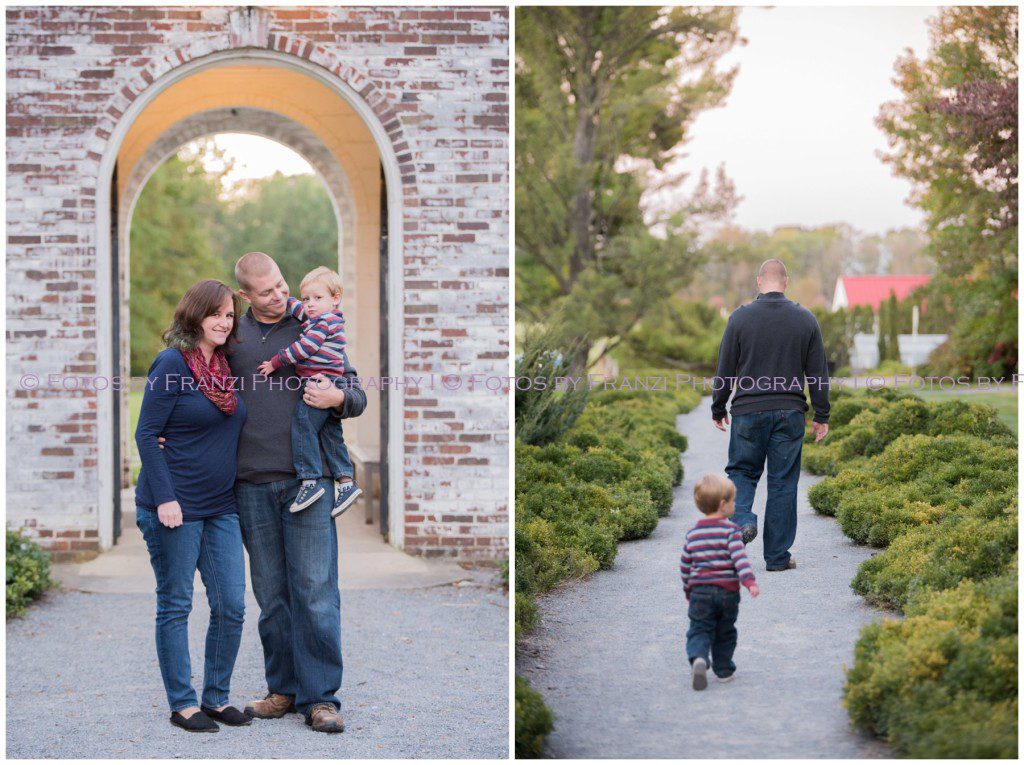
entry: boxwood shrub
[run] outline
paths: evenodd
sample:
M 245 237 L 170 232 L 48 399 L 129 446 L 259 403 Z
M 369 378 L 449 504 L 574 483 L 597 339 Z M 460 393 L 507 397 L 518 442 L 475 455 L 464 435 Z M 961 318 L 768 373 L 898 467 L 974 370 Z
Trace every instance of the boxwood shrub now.
M 58 585 L 50 576 L 50 560 L 36 543 L 20 532 L 8 529 L 6 540 L 6 614 L 8 618 L 23 615 L 31 602 L 41 597 L 46 590 Z
M 861 565 L 851 587 L 871 603 L 905 612 L 906 618 L 869 625 L 861 633 L 847 678 L 845 702 L 855 725 L 887 738 L 898 754 L 918 758 L 985 758 L 1017 755 L 1017 440 L 988 406 L 960 400 L 927 403 L 905 395 L 875 393 L 842 397 L 834 406 L 830 436 L 820 444 L 805 443 L 805 468 L 830 476 L 809 490 L 809 501 L 818 513 L 835 516 L 846 534 L 856 541 L 886 548 Z
M 660 519 L 670 511 L 674 487 L 682 481 L 683 472 L 679 454 L 687 448 L 687 439 L 676 430 L 675 416 L 692 408 L 701 400 L 697 391 L 596 390 L 571 428 L 543 445 L 516 444 L 515 523 L 515 628 L 519 637 L 537 625 L 537 611 L 534 596 L 564 582 L 613 565 L 619 542 L 648 536 Z M 525 679 L 516 676 L 516 757 L 539 757 L 552 726 L 551 713 Z M 645 370 L 636 373 L 637 377 L 663 375 L 674 380 L 674 373 Z
M 848 396 L 835 403 L 835 412 L 830 418 L 830 434 L 823 442 L 815 443 L 810 429 L 805 439 L 803 464 L 806 469 L 817 474 L 834 475 L 846 468 L 864 466 L 864 458 L 879 454 L 900 436 L 910 434 L 941 435 L 964 434 L 1008 445 L 1015 442 L 1011 430 L 1000 421 L 994 407 L 955 399 L 937 402 L 926 402 L 911 394 L 897 393 L 886 396 L 874 392 L 865 396 Z
M 864 628 L 856 646 L 854 664 L 847 676 L 845 702 L 854 724 L 887 738 L 898 755 L 918 758 L 1016 758 L 1017 747 L 1017 567 L 1011 566 L 998 576 L 979 581 L 967 579 L 954 588 L 937 592 L 924 590 L 907 604 L 905 619 L 872 624 Z
M 862 564 L 852 583 L 853 589 L 872 603 L 902 610 L 912 597 L 921 592 L 950 589 L 965 580 L 989 578 L 1004 571 L 1017 557 L 1017 511 L 1015 505 L 1005 509 L 999 517 L 988 519 L 954 513 L 938 524 L 916 528 L 896 538 L 886 551 L 869 559 Z
M 553 715 L 544 702 L 540 694 L 533 689 L 525 678 L 515 675 L 515 713 L 516 719 L 515 742 L 515 758 L 540 758 L 543 753 L 544 741 L 553 728 Z

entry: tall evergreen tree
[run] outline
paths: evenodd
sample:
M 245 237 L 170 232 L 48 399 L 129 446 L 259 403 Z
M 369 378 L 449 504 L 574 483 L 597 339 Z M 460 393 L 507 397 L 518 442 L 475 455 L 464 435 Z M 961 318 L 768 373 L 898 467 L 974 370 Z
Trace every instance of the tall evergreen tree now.
M 646 219 L 640 203 L 651 173 L 660 172 L 675 155 L 699 112 L 722 102 L 737 71 L 716 71 L 716 62 L 737 40 L 734 8 L 631 7 L 525 7 L 517 9 L 516 154 L 516 203 L 517 307 L 528 320 L 562 324 L 567 337 L 585 337 L 573 365 L 578 370 L 595 338 L 624 336 L 652 306 L 664 300 L 695 271 L 700 255 L 695 224 L 700 215 L 719 215 L 734 202 L 731 185 L 720 172 L 714 188 L 704 176 L 687 207 L 659 220 Z

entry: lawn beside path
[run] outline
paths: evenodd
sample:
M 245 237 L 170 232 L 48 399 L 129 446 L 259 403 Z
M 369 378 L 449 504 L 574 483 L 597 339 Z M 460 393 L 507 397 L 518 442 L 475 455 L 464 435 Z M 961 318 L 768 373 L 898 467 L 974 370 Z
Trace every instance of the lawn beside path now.
M 14 758 L 503 758 L 508 756 L 508 599 L 493 570 L 476 570 L 459 584 L 421 589 L 342 590 L 342 637 L 345 666 L 340 709 L 347 731 L 333 735 L 315 733 L 304 725 L 302 716 L 292 714 L 278 720 L 256 720 L 247 728 L 222 727 L 216 734 L 192 734 L 171 726 L 156 657 L 154 638 L 154 598 L 152 594 L 54 591 L 32 606 L 24 618 L 7 621 L 7 757 Z M 258 606 L 248 591 L 242 644 L 232 681 L 231 703 L 238 706 L 265 693 L 262 650 L 257 631 Z M 189 626 L 194 686 L 201 692 L 203 646 L 209 611 L 202 589 L 198 589 Z
M 516 671 L 528 677 L 555 715 L 555 728 L 546 743 L 548 757 L 717 758 L 869 758 L 890 756 L 887 748 L 875 738 L 853 731 L 841 702 L 845 664 L 852 663 L 853 647 L 862 626 L 883 616 L 851 591 L 849 582 L 871 550 L 851 544 L 834 520 L 816 515 L 807 503 L 806 490 L 821 479 L 803 472 L 800 483 L 798 535 L 793 550 L 799 568 L 778 574 L 765 572 L 760 536 L 747 549 L 763 594 L 756 601 L 744 593 L 739 615 L 736 680 L 726 686 L 713 681 L 705 692 L 692 691 L 685 653 L 686 605 L 677 567 L 683 533 L 700 517 L 692 502 L 693 483 L 705 472 L 724 473 L 729 436 L 713 427 L 708 397 L 697 407 L 677 419 L 678 427 L 689 438 L 689 448 L 682 456 L 686 476 L 675 492 L 672 511 L 647 539 L 621 544 L 613 567 L 539 597 L 540 623 L 520 644 Z M 763 478 L 753 507 L 762 518 L 765 489 Z

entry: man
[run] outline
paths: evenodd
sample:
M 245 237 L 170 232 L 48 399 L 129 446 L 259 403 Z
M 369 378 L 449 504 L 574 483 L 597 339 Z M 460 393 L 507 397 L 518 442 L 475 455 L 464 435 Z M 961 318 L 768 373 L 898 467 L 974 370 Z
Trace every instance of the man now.
M 827 436 L 830 410 L 827 363 L 820 327 L 811 312 L 785 297 L 789 274 L 781 260 L 769 259 L 762 264 L 757 275 L 758 296 L 754 301 L 736 309 L 730 317 L 721 342 L 712 403 L 712 416 L 716 426 L 724 432 L 729 421 L 725 406 L 734 390 L 727 474 L 737 488 L 734 521 L 741 529 L 745 545 L 757 536 L 757 518 L 752 509 L 755 491 L 767 460 L 768 478 L 764 525 L 764 555 L 768 572 L 796 568 L 796 561 L 789 552 L 797 532 L 797 495 L 807 404 L 804 392 L 805 377 L 814 411 L 812 427 L 817 443 Z
M 239 259 L 234 270 L 240 293 L 251 305 L 239 321 L 238 340 L 228 357 L 232 375 L 240 378 L 248 415 L 239 439 L 236 497 L 244 543 L 249 554 L 253 592 L 260 607 L 259 632 L 264 651 L 268 695 L 245 706 L 246 713 L 259 718 L 278 718 L 296 710 L 314 730 L 331 733 L 344 731 L 337 694 L 342 678 L 337 530 L 331 512 L 335 495 L 333 481 L 321 448 L 322 474 L 317 483 L 326 490 L 318 500 L 300 513 L 288 512 L 302 483 L 295 476 L 291 450 L 291 417 L 300 397 L 312 408 L 333 408 L 339 418 L 360 416 L 367 402 L 355 372 L 348 363 L 336 387 L 320 375 L 321 388 L 308 385 L 302 393 L 292 365 L 285 365 L 264 379 L 257 371 L 258 365 L 298 339 L 302 324 L 285 310 L 290 291 L 276 263 L 265 253 L 251 252 Z

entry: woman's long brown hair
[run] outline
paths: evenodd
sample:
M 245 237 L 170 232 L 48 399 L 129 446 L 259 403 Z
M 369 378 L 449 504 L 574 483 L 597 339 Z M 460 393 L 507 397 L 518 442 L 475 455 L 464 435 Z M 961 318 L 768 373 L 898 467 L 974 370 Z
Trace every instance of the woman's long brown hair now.
M 241 300 L 229 286 L 218 280 L 208 279 L 197 282 L 189 288 L 179 302 L 170 325 L 163 334 L 162 338 L 166 345 L 188 351 L 194 350 L 203 335 L 202 322 L 218 310 L 225 296 L 231 295 L 234 316 L 232 322 L 232 328 L 224 344 L 218 347 L 226 354 L 231 354 L 231 342 L 236 339 L 241 310 Z

